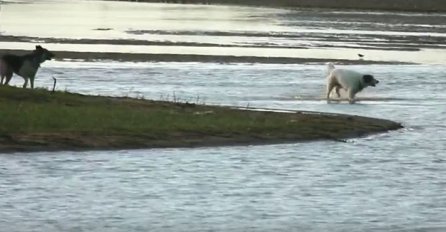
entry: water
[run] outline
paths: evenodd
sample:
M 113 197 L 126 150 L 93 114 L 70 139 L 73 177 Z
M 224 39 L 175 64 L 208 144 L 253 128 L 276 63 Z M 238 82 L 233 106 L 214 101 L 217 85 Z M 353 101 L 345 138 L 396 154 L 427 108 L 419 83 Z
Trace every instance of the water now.
M 431 228 L 444 228 L 444 174 L 444 157 L 440 154 L 422 149 L 426 152 L 398 152 L 408 144 L 395 145 L 395 138 L 381 138 L 379 143 L 368 139 L 359 141 L 355 144 L 341 144 L 329 142 L 274 146 L 197 149 L 169 149 L 138 151 L 96 152 L 52 154 L 16 155 L 3 157 L 8 164 L 2 163 L 2 229 L 6 231 L 113 231 L 269 231 L 273 230 L 286 231 L 295 230 L 318 231 L 436 231 Z
M 289 57 L 358 60 L 357 53 L 364 53 L 369 61 L 408 62 L 435 64 L 446 64 L 446 14 L 396 13 L 309 10 L 230 6 L 194 5 L 163 4 L 103 1 L 24 0 L 17 4 L 3 4 L 0 13 L 0 34 L 4 36 L 0 41 L 0 49 L 30 49 L 38 42 L 51 50 L 74 51 L 171 54 L 195 54 L 221 56 Z M 17 36 L 12 38 L 6 36 Z
M 52 75 L 58 79 L 57 89 L 96 95 L 123 96 L 167 100 L 175 98 L 185 101 L 210 104 L 298 110 L 310 110 L 353 114 L 390 119 L 402 122 L 406 129 L 352 140 L 345 143 L 327 141 L 291 144 L 183 149 L 156 149 L 105 151 L 17 153 L 0 155 L 0 231 L 286 231 L 446 231 L 446 155 L 446 102 L 446 66 L 427 64 L 411 65 L 352 65 L 347 68 L 374 74 L 381 83 L 375 88 L 367 88 L 358 95 L 359 102 L 354 105 L 343 103 L 326 104 L 323 99 L 325 64 L 237 64 L 199 63 L 156 63 L 51 61 L 44 64 L 36 80 L 36 87 L 52 87 Z M 424 21 L 413 21 L 417 26 L 392 25 L 400 31 L 423 33 L 429 29 Z M 416 14 L 417 19 L 435 22 L 441 15 Z M 332 12 L 345 15 L 345 22 L 355 17 L 356 13 Z M 442 33 L 443 23 L 433 23 L 436 33 Z M 314 20 L 320 20 L 331 15 L 318 12 Z M 20 86 L 24 81 L 15 76 L 11 84 Z M 311 17 L 312 13 L 298 11 L 298 17 Z M 395 14 L 398 19 L 412 20 L 405 14 Z M 360 23 L 373 26 L 369 18 Z M 258 8 L 265 12 L 282 10 Z M 427 58 L 407 57 L 413 61 Z M 267 25 L 266 29 L 276 30 L 275 26 Z M 1 20 L 0 29 L 6 31 L 4 24 Z M 431 48 L 441 54 L 442 48 Z M 183 6 L 172 5 L 179 11 Z M 446 60 L 440 59 L 437 63 L 444 64 Z M 184 6 L 195 8 L 210 6 Z
M 353 69 L 373 72 L 381 82 L 377 88 L 369 88 L 359 95 L 360 102 L 356 105 L 342 104 L 327 104 L 321 99 L 324 85 L 324 65 L 207 64 L 195 63 L 117 63 L 53 62 L 46 65 L 41 71 L 37 86 L 51 86 L 51 75 L 58 77 L 59 88 L 90 94 L 129 96 L 167 99 L 175 93 L 177 98 L 193 101 L 197 95 L 205 102 L 213 104 L 328 111 L 386 118 L 402 122 L 407 127 L 402 130 L 364 138 L 351 140 L 347 143 L 321 142 L 280 145 L 186 149 L 159 149 L 97 152 L 66 152 L 0 155 L 0 196 L 0 223 L 6 231 L 176 231 L 180 230 L 195 231 L 287 231 L 294 230 L 317 231 L 442 231 L 446 228 L 445 215 L 446 138 L 444 94 L 446 69 L 442 66 L 420 65 L 377 65 L 349 66 Z M 14 83 L 20 85 L 22 80 L 16 78 Z

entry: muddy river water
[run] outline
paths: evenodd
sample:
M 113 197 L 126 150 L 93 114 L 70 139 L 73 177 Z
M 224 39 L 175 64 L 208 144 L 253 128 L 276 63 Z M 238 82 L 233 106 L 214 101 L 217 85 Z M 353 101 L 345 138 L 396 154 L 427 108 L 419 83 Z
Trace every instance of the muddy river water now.
M 58 79 L 58 89 L 88 94 L 135 97 L 166 100 L 174 98 L 208 104 L 344 113 L 391 119 L 403 123 L 405 129 L 384 134 L 349 140 L 345 143 L 328 141 L 275 145 L 202 148 L 0 154 L 0 231 L 446 231 L 446 71 L 445 62 L 446 14 L 438 14 L 328 11 L 257 8 L 229 6 L 179 5 L 86 1 L 46 1 L 3 1 L 0 13 L 0 37 L 10 35 L 31 37 L 32 41 L 19 43 L 3 38 L 0 48 L 29 48 L 37 41 L 48 47 L 63 50 L 83 49 L 98 52 L 104 45 L 121 52 L 152 52 L 151 47 L 107 44 L 75 44 L 60 42 L 44 43 L 47 38 L 137 40 L 174 43 L 169 46 L 157 45 L 161 53 L 195 53 L 200 50 L 219 56 L 223 52 L 267 56 L 273 51 L 281 51 L 280 56 L 341 57 L 345 59 L 357 59 L 356 53 L 365 53 L 366 59 L 411 62 L 416 64 L 350 65 L 345 67 L 373 74 L 381 83 L 375 88 L 368 88 L 358 95 L 360 101 L 354 105 L 339 103 L 328 104 L 323 100 L 325 63 L 284 64 L 133 62 L 100 61 L 94 62 L 72 61 L 51 61 L 43 64 L 36 80 L 37 87 L 51 87 L 53 75 Z M 15 76 L 12 85 L 21 85 L 24 81 Z M 186 47 L 177 51 L 175 46 Z

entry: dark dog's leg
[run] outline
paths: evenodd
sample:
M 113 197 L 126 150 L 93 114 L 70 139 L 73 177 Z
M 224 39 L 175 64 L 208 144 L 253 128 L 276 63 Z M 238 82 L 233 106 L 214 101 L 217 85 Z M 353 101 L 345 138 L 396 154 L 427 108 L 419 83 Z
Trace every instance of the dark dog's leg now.
M 25 80 L 24 85 L 23 83 L 23 88 L 26 88 L 28 83 L 28 78 L 24 78 Z
M 4 70 L 4 66 L 3 68 L 2 64 L 0 64 L 0 72 L 1 78 L 0 85 L 3 85 L 3 82 L 6 76 L 6 70 Z
M 32 77 L 31 79 L 30 77 L 30 81 L 31 89 L 35 88 L 34 87 L 34 77 Z
M 1 78 L 0 85 L 3 85 L 3 83 L 5 76 L 5 72 L 6 72 L 5 68 L 5 64 L 4 64 L 3 60 L 0 60 L 0 74 Z
M 5 77 L 7 76 L 8 70 L 7 66 L 1 59 L 0 61 L 0 72 L 1 78 L 0 85 L 3 85 Z
M 6 77 L 4 85 L 8 85 L 10 80 L 12 79 L 13 73 L 12 71 L 8 70 L 5 74 L 5 79 Z

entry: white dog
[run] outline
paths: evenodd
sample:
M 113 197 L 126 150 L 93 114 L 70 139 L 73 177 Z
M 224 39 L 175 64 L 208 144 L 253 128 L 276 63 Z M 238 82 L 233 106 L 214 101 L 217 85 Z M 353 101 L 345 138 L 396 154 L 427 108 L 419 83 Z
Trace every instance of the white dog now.
M 348 99 L 350 104 L 353 104 L 355 100 L 354 99 L 356 94 L 365 88 L 369 86 L 375 87 L 379 82 L 379 81 L 375 79 L 372 75 L 366 74 L 362 74 L 354 71 L 342 69 L 336 69 L 332 63 L 329 63 L 328 66 L 327 89 L 326 98 L 328 103 L 330 100 L 330 94 L 334 87 L 339 98 L 340 96 L 339 90 L 342 89 L 346 90 L 348 94 Z

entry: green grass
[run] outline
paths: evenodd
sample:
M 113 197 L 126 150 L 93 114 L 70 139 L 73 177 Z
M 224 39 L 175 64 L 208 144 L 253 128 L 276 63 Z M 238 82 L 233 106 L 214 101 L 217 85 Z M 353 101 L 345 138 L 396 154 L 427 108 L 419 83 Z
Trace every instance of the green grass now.
M 295 141 L 319 139 L 340 139 L 400 128 L 399 124 L 384 120 L 338 115 L 317 115 L 265 112 L 238 110 L 224 107 L 122 98 L 88 96 L 64 92 L 51 92 L 41 89 L 22 89 L 10 87 L 0 87 L 0 118 L 2 122 L 0 129 L 0 151 L 19 150 L 45 150 L 98 148 L 102 149 L 116 148 L 167 147 L 221 145 Z

